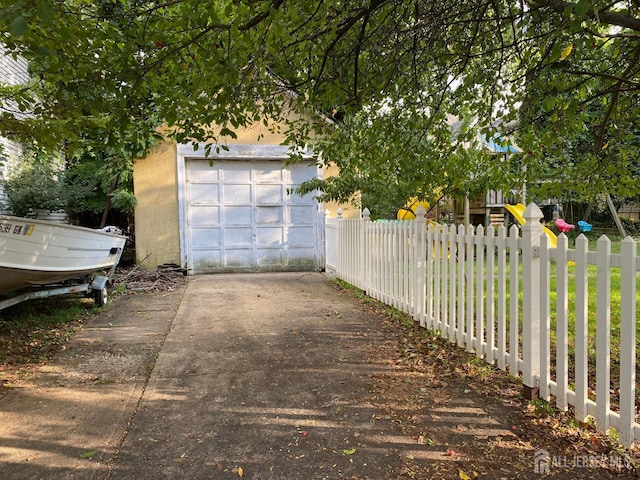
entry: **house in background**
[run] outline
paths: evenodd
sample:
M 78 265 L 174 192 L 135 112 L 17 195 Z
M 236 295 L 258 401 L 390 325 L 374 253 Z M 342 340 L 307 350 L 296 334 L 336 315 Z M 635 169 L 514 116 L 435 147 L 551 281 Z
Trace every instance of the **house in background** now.
M 462 201 L 456 201 L 454 207 L 457 224 L 471 225 L 496 226 L 505 225 L 507 218 L 507 212 L 505 205 L 509 203 L 517 203 L 513 193 L 506 194 L 499 190 L 490 190 L 485 192 L 484 196 L 471 199 L 467 198 Z M 521 149 L 512 143 L 504 143 L 504 139 L 500 137 L 488 138 L 484 135 L 479 135 L 480 145 L 499 162 L 507 162 L 510 155 L 518 155 L 522 153 Z M 526 185 L 523 177 L 522 189 L 519 194 L 524 203 L 526 196 Z
M 27 61 L 20 57 L 15 59 L 6 53 L 5 46 L 0 42 L 0 84 L 9 85 L 16 85 L 25 84 L 29 82 L 28 66 Z M 9 139 L 0 137 L 0 146 L 2 146 L 0 153 L 0 178 L 5 178 L 9 167 L 17 162 L 22 154 L 22 148 L 20 144 Z M 16 109 L 12 111 L 12 105 L 0 106 L 2 111 L 11 113 L 13 115 L 25 115 Z M 4 195 L 0 185 L 0 211 L 2 211 L 2 205 L 4 205 Z
M 167 263 L 177 264 L 187 269 L 190 274 L 234 272 L 319 270 L 324 266 L 324 217 L 326 209 L 334 217 L 339 207 L 335 204 L 320 204 L 312 194 L 300 196 L 292 192 L 303 181 L 333 173 L 322 169 L 312 160 L 288 164 L 289 148 L 282 145 L 285 136 L 271 132 L 260 123 L 237 131 L 237 138 L 225 142 L 225 149 L 212 148 L 210 155 L 206 157 L 204 148 L 194 151 L 193 147 L 166 140 L 155 146 L 147 156 L 134 162 L 134 191 L 137 201 L 135 215 L 136 258 L 146 269 Z M 360 214 L 357 209 L 342 206 L 346 217 Z

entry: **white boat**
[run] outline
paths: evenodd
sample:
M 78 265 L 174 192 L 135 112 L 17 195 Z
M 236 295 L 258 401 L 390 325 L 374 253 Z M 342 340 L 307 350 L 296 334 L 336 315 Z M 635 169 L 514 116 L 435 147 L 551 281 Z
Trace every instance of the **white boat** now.
M 126 241 L 125 236 L 77 226 L 53 223 L 34 219 L 0 215 L 0 297 L 30 287 L 48 285 L 83 277 L 102 270 L 107 270 L 117 265 Z

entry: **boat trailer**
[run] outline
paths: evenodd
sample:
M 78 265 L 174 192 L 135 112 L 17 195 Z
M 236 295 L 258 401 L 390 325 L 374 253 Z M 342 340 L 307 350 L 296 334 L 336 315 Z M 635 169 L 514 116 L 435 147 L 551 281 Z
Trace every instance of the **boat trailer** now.
M 104 307 L 108 302 L 108 292 L 107 287 L 116 269 L 124 248 L 117 248 L 118 252 L 114 264 L 106 275 L 97 275 L 89 279 L 86 277 L 79 278 L 75 282 L 68 285 L 43 285 L 33 288 L 40 288 L 42 289 L 17 292 L 15 296 L 0 300 L 0 310 L 5 309 L 17 304 L 33 299 L 46 298 L 54 296 L 76 293 L 85 293 L 93 298 L 96 307 Z M 73 280 L 68 281 L 73 282 Z

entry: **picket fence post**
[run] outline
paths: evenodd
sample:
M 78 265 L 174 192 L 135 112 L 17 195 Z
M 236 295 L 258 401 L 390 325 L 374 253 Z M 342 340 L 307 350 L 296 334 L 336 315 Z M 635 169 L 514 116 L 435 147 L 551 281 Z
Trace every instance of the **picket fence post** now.
M 343 261 L 345 256 L 344 252 L 346 242 L 344 238 L 345 237 L 344 226 L 342 222 L 343 218 L 343 210 L 340 208 L 338 208 L 337 213 L 337 239 L 338 251 L 336 257 L 336 274 L 338 278 L 344 280 L 344 265 Z
M 370 211 L 366 206 L 362 212 L 362 216 L 360 224 L 360 239 L 359 252 L 360 256 L 358 277 L 360 283 L 359 288 L 366 292 L 369 291 L 370 285 L 370 270 L 368 267 L 369 257 L 370 259 L 368 232 L 368 226 L 371 221 L 370 218 Z
M 523 396 L 529 400 L 537 400 L 539 394 L 540 354 L 540 238 L 543 233 L 543 228 L 540 221 L 543 217 L 542 212 L 538 206 L 532 203 L 526 209 L 523 215 L 526 223 L 522 227 L 522 241 L 523 303 L 523 349 L 522 353 L 523 361 Z
M 329 237 L 327 233 L 328 231 L 328 227 L 330 220 L 330 213 L 329 209 L 325 209 L 324 214 L 324 235 L 322 236 L 324 245 L 324 267 L 325 271 L 328 271 L 328 267 L 330 256 L 330 250 L 332 247 L 335 251 L 335 244 L 330 246 L 330 242 L 333 242 L 333 239 Z
M 416 217 L 413 224 L 414 232 L 414 242 L 413 246 L 414 252 L 413 258 L 416 263 L 415 269 L 416 275 L 414 282 L 414 319 L 420 326 L 424 326 L 425 314 L 426 278 L 425 266 L 426 260 L 426 226 L 425 219 L 426 211 L 422 205 L 419 205 L 415 213 Z
M 628 237 L 622 241 L 621 250 L 624 260 L 621 267 L 621 297 L 620 364 L 620 378 L 624 379 L 620 384 L 620 441 L 627 446 L 633 445 L 635 439 L 636 355 L 636 267 L 637 256 L 636 251 L 636 242 Z

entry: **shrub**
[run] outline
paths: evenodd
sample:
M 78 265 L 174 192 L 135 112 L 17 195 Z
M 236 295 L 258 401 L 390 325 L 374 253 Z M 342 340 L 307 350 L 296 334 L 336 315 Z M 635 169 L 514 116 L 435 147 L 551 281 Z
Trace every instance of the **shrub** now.
M 34 216 L 37 209 L 43 209 L 53 211 L 65 208 L 64 190 L 59 176 L 60 172 L 60 159 L 55 155 L 35 150 L 29 150 L 22 157 L 15 168 L 9 170 L 7 179 L 1 182 L 7 201 L 5 207 L 15 215 L 23 217 Z

